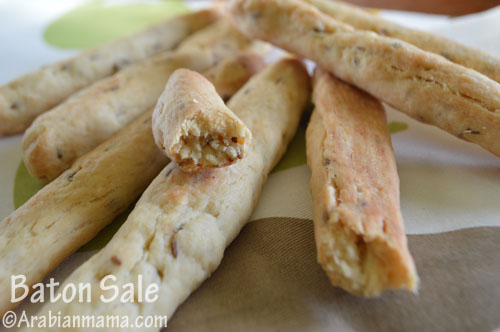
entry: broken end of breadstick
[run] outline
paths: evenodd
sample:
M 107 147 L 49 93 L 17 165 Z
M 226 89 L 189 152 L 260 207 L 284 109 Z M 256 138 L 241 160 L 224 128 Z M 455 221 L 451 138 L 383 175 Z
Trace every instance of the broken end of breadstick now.
M 232 164 L 236 161 L 245 157 L 251 140 L 251 133 L 240 120 L 227 114 L 226 112 L 219 110 L 204 110 L 197 113 L 182 125 L 180 134 L 177 138 L 176 142 L 171 148 L 170 153 L 175 161 L 179 163 L 181 168 L 186 171 L 196 171 L 207 168 L 214 168 L 227 166 Z
M 353 230 L 339 220 L 330 224 L 327 231 L 329 236 L 324 235 L 316 241 L 318 252 L 318 260 L 327 274 L 332 284 L 340 287 L 355 295 L 367 297 L 377 297 L 384 291 L 390 289 L 406 289 L 414 293 L 418 292 L 418 279 L 411 256 L 407 255 L 406 244 L 393 243 L 385 237 L 377 237 L 373 239 L 369 239 Z
M 209 168 L 216 168 L 228 166 L 245 157 L 251 142 L 252 134 L 244 124 L 232 111 L 228 109 L 212 84 L 200 74 L 186 69 L 179 69 L 171 76 L 163 93 L 159 99 L 153 115 L 153 132 L 157 145 L 172 160 L 179 164 L 184 171 L 193 172 Z

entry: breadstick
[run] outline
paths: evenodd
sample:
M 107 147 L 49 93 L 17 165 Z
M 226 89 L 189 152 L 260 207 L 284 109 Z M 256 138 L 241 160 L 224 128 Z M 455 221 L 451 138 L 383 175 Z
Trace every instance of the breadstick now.
M 128 315 L 132 321 L 139 315 L 167 315 L 169 319 L 177 308 L 220 264 L 225 249 L 237 235 L 250 216 L 269 172 L 285 150 L 297 127 L 300 116 L 309 99 L 309 78 L 305 69 L 298 60 L 287 59 L 270 66 L 252 79 L 231 99 L 228 105 L 246 124 L 253 133 L 253 140 L 247 157 L 231 167 L 212 169 L 194 173 L 183 172 L 174 162 L 168 165 L 147 189 L 123 225 L 107 246 L 71 274 L 64 282 L 71 283 L 89 282 L 93 291 L 91 303 L 80 303 L 76 301 L 66 304 L 61 302 L 46 304 L 39 315 L 45 315 L 49 310 L 63 314 L 82 313 L 97 315 Z M 107 275 L 113 275 L 118 279 L 112 283 L 119 287 L 135 280 L 142 274 L 145 286 L 154 283 L 159 285 L 158 300 L 153 302 L 129 302 L 121 303 L 119 299 L 109 303 L 100 302 L 100 294 L 109 297 L 110 293 L 100 288 L 99 283 Z
M 335 19 L 346 23 L 357 29 L 372 31 L 382 35 L 402 40 L 414 45 L 424 50 L 438 54 L 453 62 L 475 70 L 485 75 L 498 82 L 500 81 L 500 59 L 486 53 L 480 50 L 466 46 L 452 40 L 429 33 L 405 27 L 384 19 L 361 8 L 350 4 L 339 1 L 323 0 L 305 0 L 321 11 Z
M 0 87 L 0 135 L 9 135 L 19 133 L 25 130 L 37 116 L 60 103 L 75 92 L 135 62 L 174 48 L 188 35 L 214 22 L 219 17 L 214 10 L 204 10 L 197 12 L 177 17 L 157 24 L 136 34 L 124 38 L 109 42 L 95 48 L 87 50 L 72 58 L 44 67 L 39 70 L 20 77 L 5 85 Z
M 352 293 L 369 297 L 379 295 L 382 291 L 392 288 L 406 288 L 415 292 L 418 281 L 413 260 L 408 250 L 399 201 L 399 181 L 393 149 L 383 106 L 372 97 L 344 83 L 325 72 L 316 71 L 313 87 L 313 100 L 315 108 L 306 133 L 307 160 L 312 173 L 310 188 L 313 200 L 315 235 L 318 260 L 334 285 L 339 286 Z
M 251 140 L 251 133 L 243 123 L 224 103 L 211 83 L 200 74 L 186 69 L 178 69 L 171 75 L 164 91 L 160 97 L 153 114 L 152 127 L 156 144 L 170 159 L 178 164 L 182 170 L 190 172 L 197 171 L 207 168 L 225 167 L 246 156 Z
M 0 294 L 10 294 L 10 279 L 12 275 L 24 274 L 27 278 L 26 284 L 30 286 L 40 281 L 69 255 L 94 236 L 137 198 L 166 164 L 168 160 L 154 143 L 151 127 L 152 109 L 126 127 L 116 135 L 76 161 L 72 167 L 55 180 L 46 186 L 26 203 L 0 223 Z M 214 84 L 229 87 L 234 90 L 243 85 L 253 73 L 254 66 L 249 66 L 249 71 L 233 73 L 227 70 L 227 62 L 223 65 L 217 65 L 211 72 L 216 74 L 217 79 Z M 18 304 L 9 302 L 10 296 L 0 297 L 0 315 Z M 234 57 L 233 62 L 241 61 L 241 57 Z
M 251 45 L 252 41 L 242 35 L 227 22 L 220 21 L 202 31 L 204 36 L 208 35 L 212 36 L 209 44 L 203 41 L 204 48 L 194 53 L 183 53 L 190 47 L 200 47 L 197 43 L 201 42 L 196 33 L 182 44 L 179 52 L 161 54 L 152 59 L 131 66 L 110 77 L 100 81 L 83 90 L 57 107 L 39 117 L 27 131 L 23 140 L 24 161 L 29 172 L 42 183 L 47 183 L 54 179 L 71 166 L 74 161 L 117 132 L 135 118 L 154 106 L 172 72 L 179 68 L 186 68 L 201 71 L 211 66 L 227 53 L 243 50 Z
M 407 43 L 371 32 L 356 30 L 321 13 L 316 8 L 297 0 L 232 0 L 229 5 L 236 25 L 251 36 L 272 42 L 278 46 L 308 58 L 345 81 L 357 86 L 397 109 L 418 120 L 438 127 L 460 138 L 477 144 L 500 157 L 500 84 L 477 72 L 453 63 L 440 56 L 423 51 Z

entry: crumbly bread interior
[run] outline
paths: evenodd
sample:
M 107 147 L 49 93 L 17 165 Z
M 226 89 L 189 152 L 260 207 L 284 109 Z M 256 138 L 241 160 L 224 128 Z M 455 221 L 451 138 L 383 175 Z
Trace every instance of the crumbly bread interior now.
M 331 236 L 325 236 L 321 238 L 321 246 L 326 250 L 320 250 L 318 259 L 330 278 L 331 282 L 355 294 L 367 297 L 379 296 L 382 290 L 390 288 L 407 288 L 403 281 L 406 280 L 405 276 L 399 275 L 402 271 L 401 267 L 396 263 L 400 260 L 397 257 L 398 254 L 395 248 L 391 248 L 380 239 L 367 240 L 344 225 L 340 220 L 335 223 L 332 223 L 328 226 Z
M 180 162 L 182 169 L 192 169 L 221 167 L 229 165 L 236 160 L 245 157 L 250 138 L 248 133 L 238 120 L 223 116 L 216 118 L 199 113 L 184 124 L 181 131 L 178 143 L 174 145 L 172 152 Z

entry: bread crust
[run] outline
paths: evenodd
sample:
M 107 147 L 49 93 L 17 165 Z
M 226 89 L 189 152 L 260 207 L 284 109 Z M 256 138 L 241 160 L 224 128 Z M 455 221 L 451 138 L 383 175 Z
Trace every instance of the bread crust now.
M 251 140 L 251 133 L 241 120 L 228 108 L 211 83 L 199 73 L 185 69 L 178 69 L 171 75 L 163 93 L 159 98 L 153 114 L 153 134 L 157 145 L 170 159 L 178 164 L 182 170 L 189 172 L 198 171 L 208 168 L 224 167 L 232 164 L 246 156 Z
M 477 144 L 500 157 L 500 84 L 475 71 L 453 63 L 438 55 L 420 50 L 414 46 L 393 38 L 378 35 L 372 32 L 357 30 L 322 13 L 312 6 L 297 0 L 230 0 L 229 7 L 235 24 L 250 36 L 271 42 L 287 50 L 315 61 L 319 66 L 333 73 L 338 77 L 366 91 L 402 112 L 422 122 L 433 125 L 446 131 L 457 137 Z
M 95 48 L 83 51 L 75 57 L 46 66 L 39 70 L 22 76 L 0 87 L 0 135 L 11 135 L 19 133 L 25 130 L 37 116 L 57 105 L 77 91 L 133 63 L 174 48 L 187 36 L 217 20 L 219 16 L 215 10 L 203 10 L 198 12 L 180 16 L 158 23 L 133 35 L 109 42 Z
M 216 64 L 229 52 L 242 51 L 250 47 L 253 42 L 239 32 L 226 21 L 220 21 L 194 34 L 183 42 L 175 52 L 167 52 L 145 61 L 131 66 L 110 77 L 97 82 L 73 96 L 55 108 L 38 117 L 23 137 L 24 162 L 29 172 L 42 183 L 50 182 L 71 166 L 78 157 L 90 151 L 99 144 L 110 137 L 139 115 L 154 107 L 171 73 L 180 68 L 187 68 L 198 71 L 203 71 Z M 199 38 L 200 34 L 207 39 Z
M 157 147 L 152 134 L 151 119 L 153 110 L 151 109 L 123 129 L 116 135 L 76 161 L 72 167 L 44 188 L 0 223 L 0 292 L 10 295 L 10 276 L 14 274 L 26 274 L 28 286 L 39 282 L 68 256 L 93 237 L 138 197 L 169 161 Z M 249 78 L 252 72 L 240 72 L 236 75 L 226 69 L 231 62 L 225 62 L 209 70 L 218 78 L 213 82 L 234 91 L 245 83 L 243 77 Z M 9 302 L 6 296 L 0 299 L 0 315 L 16 305 Z M 240 61 L 236 58 L 232 61 Z
M 498 82 L 500 81 L 500 59 L 480 50 L 469 47 L 454 41 L 431 33 L 408 28 L 382 18 L 367 11 L 360 7 L 339 1 L 319 0 L 305 0 L 316 7 L 321 11 L 335 19 L 346 23 L 357 29 L 372 31 L 381 35 L 399 39 L 407 42 L 427 51 L 440 55 L 453 62 L 475 70 L 485 75 Z
M 418 280 L 413 260 L 408 250 L 399 201 L 399 180 L 384 109 L 380 103 L 372 97 L 318 69 L 315 75 L 313 87 L 313 100 L 315 108 L 306 132 L 307 161 L 312 173 L 310 188 L 313 200 L 315 233 L 318 260 L 334 285 L 339 286 L 352 293 L 370 297 L 379 295 L 383 290 L 402 287 L 416 292 Z
M 170 319 L 176 309 L 219 265 L 225 249 L 237 235 L 251 214 L 267 176 L 286 148 L 298 125 L 301 114 L 309 100 L 309 78 L 303 65 L 297 60 L 288 59 L 272 65 L 250 80 L 231 100 L 228 105 L 247 125 L 253 133 L 253 142 L 247 158 L 230 167 L 206 170 L 195 173 L 184 172 L 173 163 L 167 166 L 147 189 L 126 221 L 108 245 L 70 275 L 65 282 L 90 282 L 95 295 L 93 303 L 58 303 L 45 305 L 40 314 L 44 315 L 50 310 L 67 314 L 85 312 L 89 314 L 126 314 L 132 319 L 139 315 L 167 315 Z M 136 279 L 139 274 L 143 275 L 145 284 L 154 283 L 159 285 L 159 300 L 151 303 L 122 303 L 118 301 L 104 304 L 97 298 L 101 293 L 98 284 L 101 278 L 111 273 L 117 277 L 117 285 L 122 285 Z M 113 257 L 118 257 L 120 264 L 114 263 Z

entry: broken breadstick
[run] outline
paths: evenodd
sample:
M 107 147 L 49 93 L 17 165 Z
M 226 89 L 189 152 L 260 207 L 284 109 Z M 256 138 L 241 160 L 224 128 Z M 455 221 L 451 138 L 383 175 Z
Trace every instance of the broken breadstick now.
M 206 168 L 214 168 L 227 166 L 246 156 L 251 140 L 251 133 L 239 118 L 227 107 L 210 82 L 200 74 L 186 69 L 178 69 L 171 75 L 164 91 L 160 97 L 153 114 L 152 126 L 156 144 L 173 161 L 177 163 L 185 171 L 199 171 Z
M 457 137 L 477 144 L 500 157 L 500 84 L 471 69 L 455 64 L 442 57 L 396 39 L 383 36 L 367 31 L 357 30 L 322 13 L 314 7 L 300 0 L 230 0 L 229 5 L 235 24 L 250 36 L 272 42 L 278 46 L 314 61 L 322 68 L 331 72 L 337 77 L 366 91 L 387 104 L 419 121 L 433 125 L 448 132 Z
M 355 294 L 370 297 L 379 295 L 382 291 L 393 288 L 404 288 L 416 292 L 418 280 L 414 263 L 408 250 L 399 201 L 399 182 L 393 149 L 384 110 L 380 102 L 363 92 L 335 78 L 330 74 L 317 69 L 313 85 L 313 100 L 315 108 L 306 132 L 307 161 L 312 173 L 310 188 L 313 200 L 315 235 L 318 260 L 333 284 Z
M 268 174 L 283 154 L 297 128 L 301 114 L 309 102 L 309 77 L 303 65 L 295 59 L 286 59 L 270 66 L 254 77 L 229 101 L 228 106 L 243 120 L 253 133 L 253 139 L 247 157 L 230 167 L 210 169 L 195 173 L 183 172 L 174 162 L 167 166 L 146 190 L 125 222 L 109 243 L 105 247 L 77 269 L 65 280 L 66 284 L 89 283 L 92 290 L 92 302 L 47 303 L 37 316 L 44 316 L 52 312 L 59 312 L 63 316 L 73 313 L 85 313 L 89 315 L 127 315 L 132 320 L 141 315 L 166 315 L 170 320 L 176 308 L 220 265 L 225 249 L 238 234 L 252 213 Z M 102 279 L 110 275 L 117 277 L 113 284 L 120 288 L 142 276 L 145 284 L 157 284 L 157 301 L 122 301 L 117 297 L 109 303 L 102 303 L 99 296 L 110 297 L 110 291 L 98 286 Z M 152 327 L 141 331 L 158 331 L 158 327 Z
M 103 78 L 113 74 L 119 70 L 133 63 L 174 48 L 188 35 L 214 22 L 218 17 L 217 12 L 212 10 L 205 10 L 177 17 L 161 22 L 133 35 L 106 43 L 93 49 L 86 50 L 74 57 L 45 67 L 37 71 L 22 76 L 5 85 L 0 87 L 0 135 L 10 135 L 22 132 L 27 128 L 37 116 L 57 105 L 77 91 Z

